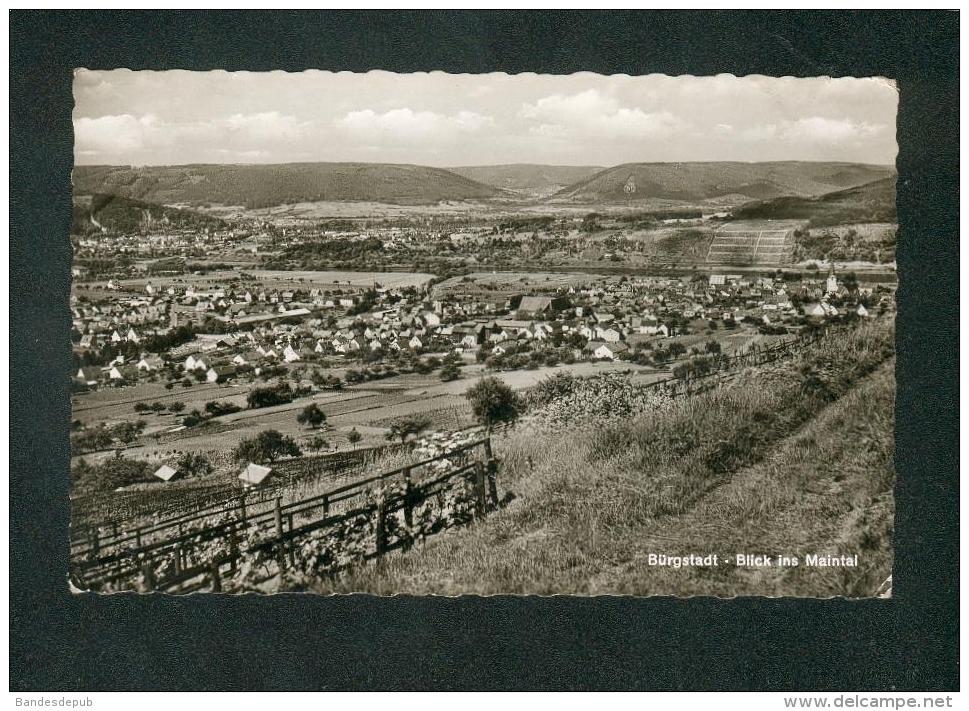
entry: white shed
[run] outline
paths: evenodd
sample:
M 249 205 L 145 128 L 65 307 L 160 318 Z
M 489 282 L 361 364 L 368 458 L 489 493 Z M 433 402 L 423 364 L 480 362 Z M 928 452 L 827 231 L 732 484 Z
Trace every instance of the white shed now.
M 246 486 L 256 486 L 263 482 L 272 472 L 271 468 L 253 463 L 249 463 L 238 478 L 243 481 Z

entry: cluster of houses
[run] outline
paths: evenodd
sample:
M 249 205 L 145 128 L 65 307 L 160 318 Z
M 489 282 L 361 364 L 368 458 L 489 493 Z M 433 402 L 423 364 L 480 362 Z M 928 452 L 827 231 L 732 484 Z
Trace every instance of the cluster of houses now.
M 119 294 L 117 298 L 74 305 L 74 327 L 80 335 L 75 347 L 80 351 L 108 343 L 140 344 L 146 335 L 161 335 L 182 324 L 219 324 L 225 333 L 203 334 L 164 353 L 141 353 L 139 358 L 118 355 L 102 366 L 79 368 L 76 380 L 86 386 L 128 382 L 165 370 L 220 383 L 267 366 L 335 358 L 346 364 L 365 357 L 368 363 L 401 352 L 413 354 L 501 355 L 526 343 L 530 349 L 568 344 L 577 358 L 618 360 L 655 340 L 706 330 L 712 321 L 727 326 L 795 326 L 800 320 L 832 318 L 849 312 L 865 317 L 877 296 L 870 287 L 843 284 L 833 275 L 791 283 L 778 278 L 722 274 L 676 278 L 611 278 L 590 276 L 588 284 L 561 288 L 551 294 L 482 293 L 449 290 L 436 296 L 414 289 L 376 289 L 361 308 L 362 292 L 349 290 L 336 293 L 319 288 L 270 290 L 249 286 L 144 286 L 144 295 Z

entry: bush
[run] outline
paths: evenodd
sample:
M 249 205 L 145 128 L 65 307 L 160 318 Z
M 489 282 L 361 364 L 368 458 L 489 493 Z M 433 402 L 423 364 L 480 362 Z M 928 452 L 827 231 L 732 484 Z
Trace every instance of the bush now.
M 200 452 L 185 452 L 178 457 L 175 462 L 175 468 L 184 473 L 188 476 L 197 477 L 207 476 L 214 471 L 214 467 L 208 457 Z
M 440 379 L 445 382 L 452 381 L 461 378 L 461 371 L 457 364 L 453 363 L 448 363 L 440 370 Z
M 241 411 L 241 407 L 230 402 L 224 401 L 212 401 L 205 404 L 205 411 L 213 417 L 229 414 Z
M 270 429 L 259 433 L 256 437 L 242 440 L 233 452 L 234 459 L 239 462 L 251 462 L 259 464 L 271 463 L 281 456 L 300 456 L 302 453 L 295 440 L 282 434 L 278 431 Z
M 137 483 L 153 481 L 148 463 L 143 461 L 116 456 L 108 459 L 97 465 L 89 465 L 83 462 L 71 470 L 77 491 L 83 493 L 101 493 L 111 491 L 115 489 Z
M 489 429 L 500 422 L 511 422 L 517 419 L 521 407 L 519 399 L 513 390 L 498 378 L 491 376 L 482 379 L 465 394 L 471 404 L 473 413 L 476 419 Z
M 317 404 L 313 403 L 305 407 L 297 416 L 297 422 L 302 425 L 307 425 L 311 428 L 318 428 L 326 422 L 326 415 Z
M 247 403 L 250 408 L 257 408 L 266 407 L 289 403 L 294 399 L 295 394 L 288 383 L 283 383 L 277 385 L 253 388 L 247 395 Z

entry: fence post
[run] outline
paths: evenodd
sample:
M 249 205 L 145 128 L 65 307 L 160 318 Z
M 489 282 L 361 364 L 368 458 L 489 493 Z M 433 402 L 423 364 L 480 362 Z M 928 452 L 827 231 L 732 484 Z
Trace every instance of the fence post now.
M 378 556 L 382 556 L 386 551 L 386 523 L 385 519 L 386 513 L 386 501 L 382 498 L 377 504 L 376 513 L 376 552 Z
M 177 544 L 174 551 L 175 555 L 175 574 L 180 575 L 182 571 L 182 549 L 181 544 Z
M 329 514 L 329 500 L 327 495 L 324 495 L 322 499 L 322 503 L 323 517 L 326 518 Z
M 217 561 L 212 561 L 210 573 L 212 580 L 212 592 L 221 592 L 221 580 L 220 576 L 219 565 Z
M 136 548 L 140 548 L 142 544 L 141 539 L 141 530 L 140 528 L 136 528 L 135 530 Z
M 244 525 L 247 523 L 247 514 L 246 509 L 245 494 L 241 494 L 239 498 L 240 513 L 240 517 Z
M 152 591 L 156 589 L 157 582 L 155 578 L 154 572 L 151 567 L 151 561 L 147 559 L 141 562 L 141 571 L 148 591 Z
M 475 488 L 477 503 L 478 515 L 482 515 L 487 507 L 485 488 L 485 466 L 481 461 L 475 463 L 474 468 L 475 484 Z
M 99 556 L 100 550 L 99 529 L 95 526 L 92 530 L 91 544 L 92 550 L 94 556 Z
M 403 473 L 404 479 L 404 516 L 406 525 L 409 527 L 413 525 L 413 488 L 410 468 L 405 468 Z
M 281 497 L 275 497 L 274 508 L 275 527 L 277 542 L 277 561 L 280 572 L 285 568 L 286 556 L 284 551 L 282 538 L 283 536 L 283 528 L 281 506 Z

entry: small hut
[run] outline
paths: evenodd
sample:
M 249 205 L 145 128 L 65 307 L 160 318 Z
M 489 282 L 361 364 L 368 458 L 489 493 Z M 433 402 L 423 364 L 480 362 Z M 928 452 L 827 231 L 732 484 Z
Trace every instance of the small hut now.
M 238 478 L 247 486 L 256 486 L 262 483 L 272 472 L 271 468 L 253 463 L 249 463 Z
M 154 476 L 163 481 L 167 482 L 179 475 L 178 470 L 166 464 L 164 464 L 154 472 Z

